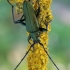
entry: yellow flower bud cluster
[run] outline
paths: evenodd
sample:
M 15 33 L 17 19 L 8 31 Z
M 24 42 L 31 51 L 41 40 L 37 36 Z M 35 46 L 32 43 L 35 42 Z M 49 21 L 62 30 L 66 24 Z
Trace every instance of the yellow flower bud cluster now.
M 24 0 L 9 0 L 9 1 L 11 4 L 12 5 L 16 8 L 16 11 L 18 14 L 23 13 L 23 4 Z
M 34 0 L 34 3 L 33 0 L 32 1 L 34 5 L 33 6 L 35 9 L 36 11 L 38 8 L 38 6 L 40 6 L 40 13 L 38 17 L 37 17 L 39 24 L 40 27 L 45 28 L 46 28 L 46 24 L 47 26 L 47 30 L 49 31 L 45 31 L 40 34 L 40 42 L 45 46 L 43 47 L 47 50 L 45 51 L 48 51 L 47 44 L 48 46 L 48 33 L 50 30 L 50 23 L 53 17 L 52 18 L 52 14 L 50 9 L 51 1 L 53 0 L 39 0 L 39 5 L 36 5 L 38 4 L 36 0 Z M 33 47 L 35 48 L 31 48 L 31 52 L 30 50 L 29 54 L 27 58 L 28 62 L 28 70 L 48 70 L 46 66 L 48 63 L 48 57 L 44 50 L 40 44 L 35 44 Z M 33 40 L 30 40 L 31 44 L 32 42 L 31 41 Z M 28 47 L 29 48 L 31 45 L 28 46 Z

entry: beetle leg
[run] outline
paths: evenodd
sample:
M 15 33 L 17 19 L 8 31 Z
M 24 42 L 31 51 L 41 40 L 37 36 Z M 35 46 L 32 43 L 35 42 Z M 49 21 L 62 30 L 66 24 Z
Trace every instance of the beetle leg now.
M 12 14 L 14 23 L 20 23 L 24 25 L 25 26 L 27 24 L 24 23 L 25 19 L 21 19 L 24 17 L 24 13 L 22 16 L 20 19 L 20 20 L 15 21 L 14 14 L 14 6 L 12 4 Z
M 51 20 L 45 24 L 47 29 L 48 25 L 48 24 L 53 20 Z
M 29 41 L 31 38 L 31 36 L 28 37 L 28 42 L 31 44 Z
M 40 12 L 40 7 L 36 10 L 37 14 L 36 12 L 36 16 L 37 18 Z
M 14 19 L 14 23 L 19 23 L 25 26 L 26 25 L 25 22 L 25 18 L 22 17 L 25 15 L 22 15 L 21 19 L 16 21 Z M 22 20 L 22 18 L 23 18 L 23 19 Z
M 23 24 L 22 25 L 26 26 L 25 21 L 24 20 L 26 19 L 22 19 L 20 20 L 14 21 L 15 25 L 17 23 Z
M 38 9 L 36 10 L 37 14 L 36 12 L 36 16 L 37 18 L 40 12 L 40 7 L 39 0 L 35 0 L 38 2 Z
M 43 32 L 49 30 L 47 29 L 48 25 L 52 20 L 50 20 L 50 21 L 45 24 L 46 23 L 44 23 L 46 27 L 46 29 L 44 28 L 39 27 L 39 30 Z
M 46 31 L 47 31 L 47 29 L 39 27 L 39 30 L 43 32 Z
M 14 23 L 20 23 L 24 25 L 25 26 L 26 25 L 24 21 L 25 21 L 25 19 L 21 19 L 25 16 L 23 14 L 22 17 L 21 16 L 20 20 L 15 21 L 14 14 L 14 6 L 8 1 L 10 0 L 7 0 L 8 2 L 12 7 L 12 14 Z
M 36 44 L 38 44 L 34 42 L 33 49 L 33 53 L 35 49 L 34 46 Z

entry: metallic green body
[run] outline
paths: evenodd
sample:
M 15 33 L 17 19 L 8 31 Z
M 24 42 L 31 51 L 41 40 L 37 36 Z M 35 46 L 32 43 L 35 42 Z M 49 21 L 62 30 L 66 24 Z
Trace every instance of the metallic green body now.
M 24 1 L 23 6 L 24 15 L 25 19 L 26 27 L 27 31 L 31 33 L 32 32 L 38 31 L 39 29 L 38 21 L 37 20 L 33 7 L 30 2 L 31 1 Z

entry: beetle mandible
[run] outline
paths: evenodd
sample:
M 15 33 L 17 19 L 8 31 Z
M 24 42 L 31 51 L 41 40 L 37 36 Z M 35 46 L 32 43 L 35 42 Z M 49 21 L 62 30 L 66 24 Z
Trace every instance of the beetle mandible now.
M 36 17 L 38 17 L 38 16 L 40 12 L 40 5 L 37 11 L 37 13 L 35 13 L 35 12 L 32 5 L 30 0 L 26 1 L 26 0 L 23 2 L 23 9 L 24 13 L 20 19 L 20 20 L 15 21 L 14 18 L 13 10 L 14 6 L 10 4 L 12 7 L 12 11 L 13 19 L 14 23 L 20 23 L 25 26 L 26 26 L 27 33 L 28 31 L 30 33 L 28 39 L 28 41 L 30 44 L 29 40 L 32 39 L 33 40 L 33 44 L 31 45 L 29 49 L 26 53 L 25 55 L 21 60 L 14 70 L 18 69 L 17 68 L 26 56 L 30 50 L 32 46 L 34 48 L 33 46 L 35 46 L 33 45 L 38 43 L 42 46 L 43 46 L 43 48 L 46 53 L 50 59 L 57 69 L 58 70 L 59 70 L 59 69 L 53 61 L 49 55 L 47 51 L 46 51 L 42 43 L 41 44 L 39 38 L 40 32 L 47 31 L 47 28 L 48 24 L 46 24 L 46 30 L 45 28 L 41 28 L 39 25 L 38 21 Z M 8 0 L 7 1 L 10 3 Z M 24 17 L 24 18 L 23 19 L 23 17 Z M 24 23 L 24 21 L 25 21 L 25 22 Z

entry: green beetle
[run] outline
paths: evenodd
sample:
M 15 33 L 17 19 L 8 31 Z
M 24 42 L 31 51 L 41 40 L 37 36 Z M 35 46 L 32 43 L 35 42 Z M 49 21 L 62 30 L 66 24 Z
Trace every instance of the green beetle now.
M 39 16 L 40 8 L 38 8 L 38 11 L 36 15 L 33 8 L 33 6 L 32 6 L 30 1 L 24 1 L 23 6 L 24 15 L 23 14 L 20 20 L 14 21 L 14 23 L 20 23 L 26 26 L 27 33 L 28 31 L 30 34 L 28 38 L 28 43 L 31 38 L 32 38 L 34 43 L 40 43 L 40 41 L 38 37 L 39 37 L 41 31 L 46 31 L 48 30 L 40 27 L 39 26 L 36 16 L 37 18 L 38 14 Z M 23 19 L 22 20 L 23 17 L 25 18 Z M 14 19 L 14 14 L 13 17 Z M 24 22 L 25 20 L 25 24 Z
M 43 46 L 44 50 L 47 54 L 50 59 L 57 69 L 58 70 L 59 70 L 59 69 L 53 61 L 46 50 L 45 49 L 42 43 L 41 44 L 39 38 L 40 32 L 47 31 L 47 28 L 48 24 L 46 24 L 46 29 L 40 27 L 38 22 L 37 18 L 40 12 L 40 6 L 38 9 L 36 14 L 35 12 L 32 5 L 30 0 L 28 1 L 25 0 L 23 4 L 23 9 L 24 13 L 20 19 L 20 20 L 15 21 L 14 18 L 13 10 L 14 6 L 10 4 L 12 7 L 12 11 L 13 19 L 14 23 L 20 23 L 25 26 L 26 26 L 27 33 L 28 31 L 30 34 L 28 38 L 28 42 L 31 43 L 29 41 L 32 37 L 33 42 L 34 42 L 30 47 L 28 51 L 27 51 L 25 55 L 21 60 L 14 70 L 18 69 L 17 68 L 26 56 L 30 50 L 32 46 L 33 48 L 34 44 L 38 43 Z M 8 0 L 7 1 L 10 3 Z M 23 19 L 23 17 L 24 17 L 24 18 Z M 25 22 L 24 23 L 24 21 L 25 21 Z

